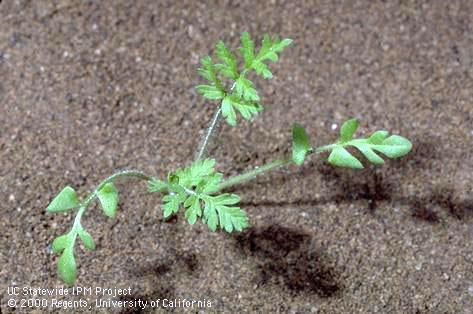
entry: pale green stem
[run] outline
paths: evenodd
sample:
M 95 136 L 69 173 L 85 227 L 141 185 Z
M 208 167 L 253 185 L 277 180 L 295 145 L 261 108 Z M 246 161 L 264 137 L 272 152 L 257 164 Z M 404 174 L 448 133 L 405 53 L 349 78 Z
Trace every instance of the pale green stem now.
M 198 153 L 196 157 L 196 160 L 202 159 L 205 153 L 207 146 L 212 135 L 216 127 L 221 114 L 221 106 L 219 106 L 212 119 L 204 137 L 203 138 L 198 150 Z
M 117 179 L 121 177 L 135 177 L 139 179 L 148 181 L 152 179 L 152 177 L 148 175 L 143 172 L 135 170 L 124 170 L 116 173 L 103 180 L 87 197 L 80 205 L 79 209 L 75 218 L 74 223 L 73 229 L 80 224 L 80 220 L 85 211 L 92 200 L 96 197 L 98 192 L 108 183 L 112 182 Z
M 205 157 L 206 150 L 209 142 L 212 137 L 212 135 L 215 131 L 218 124 L 218 122 L 221 116 L 222 111 L 221 106 L 221 102 L 211 121 L 210 122 L 209 126 L 199 146 L 198 151 L 196 156 L 196 160 L 199 160 Z M 236 81 L 235 81 L 227 94 L 231 93 L 234 89 L 236 85 Z M 240 77 L 244 76 L 247 72 L 246 68 L 240 75 Z
M 218 191 L 225 189 L 230 187 L 250 180 L 255 178 L 256 176 L 288 164 L 292 161 L 292 156 L 290 155 L 280 159 L 277 159 L 262 166 L 249 171 L 242 174 L 231 177 L 220 184 L 218 188 Z M 316 148 L 312 148 L 306 153 L 308 154 L 321 153 L 333 149 L 337 144 L 331 144 L 329 145 L 321 146 Z

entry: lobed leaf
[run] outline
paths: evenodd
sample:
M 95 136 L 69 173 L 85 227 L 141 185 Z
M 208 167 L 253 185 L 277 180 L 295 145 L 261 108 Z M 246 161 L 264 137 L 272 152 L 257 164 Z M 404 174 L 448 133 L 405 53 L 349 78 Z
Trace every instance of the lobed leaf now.
M 309 138 L 303 126 L 299 124 L 295 123 L 293 127 L 292 134 L 292 158 L 293 162 L 300 166 L 303 164 L 305 157 L 307 153 L 311 148 Z
M 66 186 L 52 201 L 48 206 L 46 210 L 49 212 L 63 212 L 75 208 L 79 207 L 79 203 L 76 192 L 72 187 Z
M 401 136 L 397 135 L 391 135 L 391 136 L 383 140 L 380 144 L 376 145 L 372 145 L 372 148 L 382 153 L 390 158 L 396 158 L 401 157 L 407 154 L 412 148 L 412 143 L 407 139 Z
M 378 155 L 373 151 L 369 144 L 358 143 L 354 143 L 353 146 L 355 146 L 371 163 L 379 165 L 384 164 L 384 160 Z
M 358 169 L 362 169 L 364 167 L 363 166 L 359 160 L 349 153 L 346 149 L 341 146 L 337 146 L 339 147 L 334 148 L 330 154 L 328 160 L 332 165 L 342 167 L 346 167 Z
M 118 203 L 118 192 L 113 183 L 109 182 L 104 185 L 97 193 L 97 197 L 98 197 L 105 215 L 113 219 L 116 215 L 116 211 Z
M 384 159 L 375 152 L 379 152 L 390 158 L 397 158 L 406 155 L 412 148 L 411 142 L 407 139 L 398 135 L 392 135 L 388 137 L 389 132 L 382 130 L 374 132 L 368 139 L 353 139 L 353 136 L 358 126 L 358 121 L 355 119 L 350 119 L 343 124 L 340 131 L 340 138 L 338 143 L 334 144 L 335 147 L 329 156 L 328 161 L 335 166 L 355 168 L 357 169 L 364 168 L 360 161 L 346 150 L 343 146 L 352 146 L 356 148 L 372 163 L 377 165 L 384 164 Z
M 380 130 L 373 133 L 368 139 L 368 141 L 372 144 L 381 144 L 384 139 L 388 136 L 389 132 L 384 130 Z

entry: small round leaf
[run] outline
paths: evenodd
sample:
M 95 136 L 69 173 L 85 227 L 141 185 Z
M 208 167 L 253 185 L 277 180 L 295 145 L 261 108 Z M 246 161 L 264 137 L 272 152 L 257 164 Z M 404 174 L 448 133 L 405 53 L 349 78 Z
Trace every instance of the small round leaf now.
M 70 241 L 70 238 L 68 234 L 66 234 L 56 237 L 52 244 L 52 249 L 54 253 L 59 253 L 63 251 L 68 245 Z
M 97 195 L 100 201 L 103 210 L 106 216 L 113 218 L 116 216 L 116 211 L 118 203 L 118 192 L 113 183 L 106 183 L 97 193 Z
M 340 130 L 340 141 L 343 143 L 351 140 L 358 127 L 359 123 L 357 119 L 350 119 L 343 123 Z
M 58 261 L 58 273 L 60 277 L 66 284 L 71 285 L 75 282 L 77 271 L 76 263 L 74 258 L 73 249 L 73 245 L 70 245 L 64 250 Z
M 71 186 L 66 186 L 52 201 L 47 208 L 47 212 L 63 212 L 73 208 L 77 208 L 79 206 L 79 202 L 75 191 Z
M 292 130 L 293 145 L 292 146 L 292 158 L 293 162 L 299 166 L 303 164 L 305 157 L 307 153 L 311 147 L 310 143 L 309 138 L 303 126 L 299 124 L 295 123 Z
M 92 236 L 86 230 L 82 229 L 79 232 L 79 236 L 83 243 L 86 248 L 90 250 L 95 250 L 96 245 L 94 240 Z

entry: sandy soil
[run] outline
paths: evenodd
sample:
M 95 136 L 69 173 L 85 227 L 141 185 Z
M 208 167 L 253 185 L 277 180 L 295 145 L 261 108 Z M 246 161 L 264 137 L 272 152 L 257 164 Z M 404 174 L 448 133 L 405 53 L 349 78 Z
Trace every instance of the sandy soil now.
M 473 313 L 473 79 L 473 3 L 469 1 L 225 1 L 24 1 L 2 0 L 0 4 L 0 236 L 0 286 L 2 313 L 31 311 L 9 308 L 7 286 L 54 288 L 62 285 L 56 274 L 56 256 L 50 252 L 50 241 L 70 227 L 72 215 L 47 215 L 44 208 L 61 188 L 69 183 L 83 195 L 102 179 L 118 169 L 135 168 L 160 176 L 190 162 L 215 107 L 198 96 L 193 87 L 201 81 L 196 74 L 199 58 L 209 53 L 219 38 L 237 48 L 240 33 L 245 30 L 259 38 L 265 32 L 295 39 L 293 45 L 272 68 L 275 78 L 269 82 L 257 80 L 266 110 L 254 123 L 243 123 L 236 128 L 222 126 L 211 152 L 218 161 L 218 169 L 229 176 L 270 160 L 287 150 L 292 122 L 297 121 L 306 126 L 319 145 L 335 140 L 340 123 L 353 116 L 361 119 L 360 135 L 383 128 L 410 138 L 415 146 L 410 156 L 360 171 L 333 168 L 314 156 L 301 168 L 290 166 L 234 190 L 240 194 L 251 221 L 251 229 L 241 234 L 210 233 L 202 223 L 189 227 L 181 217 L 163 221 L 159 196 L 146 193 L 146 185 L 128 179 L 118 182 L 121 200 L 117 220 L 106 219 L 95 206 L 87 213 L 84 224 L 96 239 L 97 250 L 89 253 L 78 247 L 79 286 L 132 288 L 133 293 L 121 300 L 191 299 L 212 301 L 205 312 L 374 313 Z M 141 312 L 137 308 L 114 312 Z M 162 308 L 142 312 L 167 311 Z

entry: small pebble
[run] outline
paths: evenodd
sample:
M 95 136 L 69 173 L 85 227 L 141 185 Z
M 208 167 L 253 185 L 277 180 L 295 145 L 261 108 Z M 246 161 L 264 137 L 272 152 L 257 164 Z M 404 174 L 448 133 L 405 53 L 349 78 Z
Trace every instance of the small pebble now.
M 422 268 L 422 263 L 420 263 L 416 265 L 415 268 L 417 271 L 421 270 Z
M 469 286 L 468 290 L 469 294 L 473 296 L 473 285 Z
M 12 194 L 10 194 L 9 199 L 9 201 L 14 201 L 15 200 L 15 196 Z
M 337 124 L 333 123 L 331 126 L 331 128 L 332 130 L 336 130 L 338 126 Z

